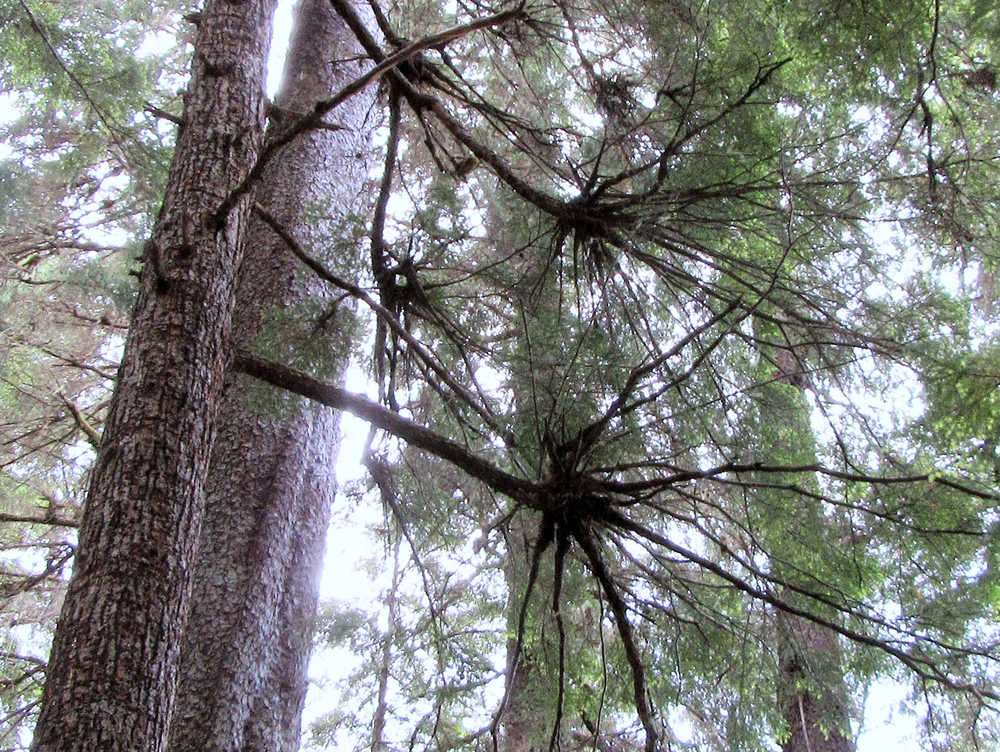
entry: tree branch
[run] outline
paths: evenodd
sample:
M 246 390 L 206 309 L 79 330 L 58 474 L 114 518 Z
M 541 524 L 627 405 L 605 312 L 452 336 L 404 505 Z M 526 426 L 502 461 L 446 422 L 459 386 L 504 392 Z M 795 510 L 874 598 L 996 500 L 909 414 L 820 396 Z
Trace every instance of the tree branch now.
M 217 223 L 223 221 L 239 198 L 252 189 L 273 157 L 286 145 L 305 132 L 324 126 L 323 117 L 339 105 L 368 86 L 384 73 L 406 61 L 424 49 L 442 46 L 474 31 L 502 24 L 523 14 L 523 1 L 511 9 L 430 35 L 414 42 L 388 56 L 381 55 L 375 66 L 343 87 L 331 97 L 316 102 L 312 110 L 271 140 L 261 152 L 256 162 L 239 185 L 230 192 L 216 211 L 214 217 Z M 339 0 L 331 0 L 333 7 L 346 18 L 341 7 L 347 5 Z
M 453 464 L 471 476 L 483 482 L 495 491 L 534 508 L 542 509 L 543 496 L 538 486 L 531 482 L 509 474 L 477 456 L 465 447 L 363 397 L 319 381 L 299 371 L 262 359 L 242 350 L 234 357 L 233 368 L 237 371 L 252 376 L 275 386 L 308 398 L 332 408 L 346 411 L 388 433 Z

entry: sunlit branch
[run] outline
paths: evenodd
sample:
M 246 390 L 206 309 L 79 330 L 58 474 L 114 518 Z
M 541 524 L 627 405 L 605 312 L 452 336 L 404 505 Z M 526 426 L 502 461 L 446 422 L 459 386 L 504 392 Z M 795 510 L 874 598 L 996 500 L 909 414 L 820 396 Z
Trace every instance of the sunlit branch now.
M 101 436 L 83 414 L 77 405 L 63 394 L 58 395 L 73 417 L 75 422 L 84 434 L 91 447 L 96 450 L 100 447 Z
M 315 380 L 303 373 L 243 352 L 235 356 L 233 364 L 234 369 L 286 390 L 309 398 L 334 409 L 344 410 L 404 441 L 450 462 L 496 491 L 531 506 L 538 506 L 536 485 L 511 475 L 482 459 L 463 446 L 363 397 Z

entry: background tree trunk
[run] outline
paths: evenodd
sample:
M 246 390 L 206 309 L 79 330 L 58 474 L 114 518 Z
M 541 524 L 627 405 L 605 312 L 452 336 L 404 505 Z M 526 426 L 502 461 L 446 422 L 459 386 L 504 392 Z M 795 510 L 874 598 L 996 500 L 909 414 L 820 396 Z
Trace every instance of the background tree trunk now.
M 530 625 L 524 634 L 533 637 L 531 646 L 524 645 L 518 655 L 516 637 L 508 636 L 506 664 L 506 702 L 500 718 L 500 752 L 529 752 L 548 748 L 555 715 L 556 682 L 545 670 L 543 639 L 538 637 L 545 610 L 551 608 L 551 549 L 543 563 L 534 591 L 528 618 Z M 507 554 L 504 565 L 504 574 L 508 590 L 507 634 L 515 636 L 529 572 L 532 548 L 537 532 L 528 526 L 525 511 L 513 518 L 507 533 Z
M 558 671 L 556 628 L 552 613 L 553 563 L 553 545 L 542 556 L 526 617 L 525 642 L 518 655 L 516 637 L 508 637 L 506 648 L 506 703 L 500 718 L 500 752 L 537 752 L 549 748 L 557 715 Z M 551 472 L 544 447 L 550 422 L 558 422 L 553 411 L 558 407 L 557 393 L 560 386 L 563 364 L 559 356 L 564 321 L 558 279 L 549 273 L 546 257 L 533 248 L 536 252 L 521 259 L 518 270 L 528 291 L 518 300 L 524 312 L 523 325 L 527 345 L 519 346 L 516 360 L 521 368 L 513 374 L 515 422 L 521 437 L 536 457 L 540 474 Z M 539 529 L 538 515 L 523 510 L 512 518 L 505 535 L 507 550 L 503 570 L 508 592 L 507 634 L 516 636 Z M 513 245 L 501 218 L 505 214 L 500 199 L 495 198 L 491 208 L 490 218 L 498 246 L 508 252 Z
M 338 441 L 338 415 L 320 406 L 261 387 L 233 375 L 227 381 L 207 489 L 206 516 L 195 576 L 193 609 L 183 648 L 181 677 L 170 750 L 296 750 L 299 745 L 299 721 L 306 688 L 305 670 L 311 646 L 320 565 L 335 483 L 334 466 Z M 348 215 L 363 191 L 371 123 L 366 120 L 375 95 L 371 88 L 343 105 L 326 118 L 343 130 L 317 130 L 292 142 L 264 175 L 256 199 L 303 244 L 336 268 L 355 265 Z M 292 362 L 308 351 L 310 370 L 339 381 L 348 357 L 351 334 L 350 314 L 341 312 L 324 321 L 331 299 L 263 221 L 255 216 L 248 232 L 249 252 L 242 268 L 234 326 L 234 344 L 266 350 L 269 357 Z M 298 113 L 304 113 L 360 71 L 352 38 L 327 0 L 302 0 L 298 8 L 273 130 L 278 131 Z M 274 324 L 280 325 L 280 340 L 271 337 Z M 254 404 L 263 395 L 268 405 Z
M 843 682 L 830 680 L 841 670 L 840 652 L 837 637 L 831 630 L 804 619 L 781 614 L 777 617 L 778 626 L 781 709 L 788 726 L 789 735 L 782 744 L 782 752 L 854 752 L 854 741 L 847 735 L 849 720 L 846 689 Z
M 778 695 L 781 712 L 787 725 L 788 735 L 782 743 L 782 752 L 854 752 L 855 745 L 850 736 L 850 717 L 847 686 L 844 679 L 838 636 L 831 630 L 814 622 L 779 611 L 775 614 L 778 660 Z M 773 381 L 761 387 L 766 416 L 773 425 L 762 429 L 762 434 L 773 439 L 772 450 L 804 464 L 816 463 L 816 455 L 809 419 L 809 409 L 804 393 L 807 382 L 804 366 L 790 349 L 771 348 L 767 353 L 775 366 L 770 375 Z M 830 522 L 823 519 L 820 510 L 805 497 L 790 499 L 792 515 L 809 519 L 813 536 L 835 535 Z M 801 577 L 801 573 L 779 561 L 772 566 L 789 578 Z M 786 589 L 781 597 L 795 603 L 795 594 Z
M 171 715 L 180 643 L 189 603 L 190 577 L 203 511 L 203 489 L 213 442 L 217 405 L 230 352 L 228 347 L 236 279 L 251 202 L 244 196 L 225 217 L 217 217 L 220 202 L 241 182 L 258 154 L 263 132 L 263 79 L 274 0 L 251 0 L 238 4 L 222 0 L 209 0 L 202 12 L 185 114 L 159 219 L 145 252 L 146 264 L 112 404 L 83 517 L 74 572 L 54 639 L 42 708 L 32 747 L 38 752 L 105 749 L 155 752 L 164 748 Z

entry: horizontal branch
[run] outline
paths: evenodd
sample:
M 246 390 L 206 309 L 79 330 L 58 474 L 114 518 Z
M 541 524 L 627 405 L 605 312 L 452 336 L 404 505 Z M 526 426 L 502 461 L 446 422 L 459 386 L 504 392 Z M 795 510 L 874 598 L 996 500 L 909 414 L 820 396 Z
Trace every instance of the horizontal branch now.
M 927 473 L 902 476 L 881 476 L 839 471 L 816 464 L 809 464 L 789 466 L 779 465 L 769 465 L 761 462 L 747 463 L 732 462 L 702 470 L 685 470 L 666 477 L 628 482 L 603 481 L 601 485 L 606 491 L 627 495 L 659 490 L 681 483 L 702 479 L 713 479 L 727 474 L 738 475 L 753 473 L 766 474 L 796 474 L 813 473 L 845 481 L 875 485 L 893 485 L 923 483 L 938 484 L 975 497 L 990 501 L 1000 501 L 1000 495 L 980 490 L 954 480 L 939 475 Z
M 6 513 L 0 513 L 0 522 L 7 523 L 12 523 L 35 524 L 76 528 L 79 524 L 76 520 L 64 517 L 58 515 L 48 514 L 41 516 L 22 515 Z
M 465 447 L 361 396 L 319 381 L 299 371 L 260 358 L 246 352 L 239 352 L 234 359 L 233 366 L 235 370 L 335 409 L 343 410 L 394 436 L 453 464 L 495 491 L 532 507 L 541 508 L 542 498 L 539 488 L 531 482 L 509 474 L 477 456 Z

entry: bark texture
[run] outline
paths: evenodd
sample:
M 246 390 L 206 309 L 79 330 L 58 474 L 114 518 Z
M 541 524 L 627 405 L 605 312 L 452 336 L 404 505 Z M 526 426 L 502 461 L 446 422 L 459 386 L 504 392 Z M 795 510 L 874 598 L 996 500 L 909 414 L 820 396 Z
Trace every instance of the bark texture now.
M 850 728 L 846 691 L 842 679 L 837 678 L 841 671 L 840 653 L 836 634 L 826 628 L 803 619 L 782 614 L 779 618 L 779 650 L 782 713 L 787 723 L 789 734 L 782 746 L 782 752 L 854 752 L 855 744 L 848 734 Z
M 199 534 L 218 401 L 229 357 L 229 339 L 236 278 L 250 206 L 244 197 L 223 217 L 217 207 L 247 173 L 259 152 L 263 130 L 263 78 L 274 0 L 208 0 L 201 17 L 185 111 L 162 210 L 146 250 L 142 282 L 98 459 L 93 469 L 74 570 L 53 643 L 42 707 L 33 743 L 36 752 L 84 750 L 155 752 L 164 749 L 171 715 L 181 638 L 189 603 L 190 574 Z
M 338 442 L 337 416 L 333 411 L 294 396 L 275 394 L 264 409 L 247 393 L 245 376 L 228 378 L 218 423 L 218 435 L 206 490 L 207 506 L 195 576 L 193 606 L 183 649 L 181 678 L 170 743 L 171 752 L 258 750 L 272 752 L 297 749 L 316 605 L 318 575 L 335 483 L 333 468 Z M 306 247 L 323 256 L 327 263 L 344 268 L 335 247 L 350 247 L 347 216 L 363 192 L 370 127 L 367 119 L 374 95 L 371 87 L 333 111 L 325 120 L 342 130 L 316 129 L 293 141 L 268 168 L 256 192 L 256 200 Z M 309 365 L 337 381 L 347 360 L 349 333 L 337 328 L 344 319 L 339 313 L 320 325 L 324 304 L 330 305 L 323 286 L 259 218 L 252 219 L 247 237 L 249 250 L 241 272 L 233 338 L 241 347 L 257 347 L 286 362 L 305 348 L 317 359 Z M 326 0 L 300 1 L 270 138 L 361 72 L 353 39 Z

